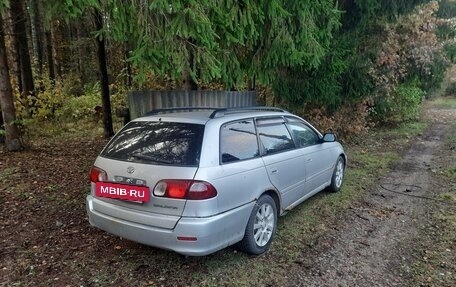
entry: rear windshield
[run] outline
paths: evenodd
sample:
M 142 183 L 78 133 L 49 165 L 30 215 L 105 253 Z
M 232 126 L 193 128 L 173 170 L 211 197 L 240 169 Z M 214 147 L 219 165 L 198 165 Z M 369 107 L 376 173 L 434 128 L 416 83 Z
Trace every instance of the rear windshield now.
M 196 124 L 165 122 L 130 122 L 113 138 L 102 152 L 101 156 L 114 159 L 133 162 L 183 166 L 198 166 L 204 129 L 204 125 Z

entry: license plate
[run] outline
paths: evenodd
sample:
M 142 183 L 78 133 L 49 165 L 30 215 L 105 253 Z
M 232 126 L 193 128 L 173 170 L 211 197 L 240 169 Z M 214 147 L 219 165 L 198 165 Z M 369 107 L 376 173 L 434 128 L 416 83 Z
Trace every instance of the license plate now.
M 136 186 L 116 183 L 106 182 L 96 182 L 96 196 L 108 198 L 111 198 L 125 200 L 139 202 L 149 202 L 150 198 L 150 189 L 145 186 Z

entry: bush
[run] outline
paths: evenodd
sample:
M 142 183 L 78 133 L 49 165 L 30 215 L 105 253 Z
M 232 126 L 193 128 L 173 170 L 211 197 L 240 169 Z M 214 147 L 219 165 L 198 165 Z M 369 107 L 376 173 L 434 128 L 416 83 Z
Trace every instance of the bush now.
M 338 137 L 342 140 L 348 140 L 354 135 L 368 131 L 373 125 L 369 121 L 369 108 L 371 105 L 370 100 L 365 100 L 360 102 L 348 102 L 343 105 L 337 110 L 332 113 L 329 113 L 326 107 L 322 106 L 321 107 L 305 108 L 296 111 L 296 113 L 312 123 L 315 127 L 321 131 L 331 130 L 335 132 Z
M 62 106 L 59 110 L 57 115 L 60 119 L 64 120 L 81 119 L 94 118 L 94 108 L 101 105 L 101 99 L 99 89 L 99 83 L 97 82 L 90 85 L 86 85 L 84 88 L 84 95 L 77 97 L 69 96 L 65 101 Z
M 445 76 L 445 72 L 449 65 L 449 60 L 445 57 L 444 53 L 439 53 L 434 56 L 434 61 L 428 65 L 428 72 L 420 73 L 410 73 L 409 77 L 415 76 L 420 78 L 420 88 L 426 92 L 434 91 L 438 89 L 441 85 Z
M 39 120 L 44 120 L 52 118 L 55 116 L 55 112 L 60 108 L 64 100 L 64 94 L 62 88 L 62 81 L 52 81 L 47 78 L 43 78 L 35 80 L 35 93 L 29 96 L 25 99 L 21 97 L 17 89 L 14 91 L 16 112 L 19 119 L 26 118 L 31 118 Z
M 456 82 L 452 82 L 454 83 L 450 83 L 446 89 L 444 93 L 444 96 L 452 96 L 456 97 Z
M 456 13 L 456 2 L 455 4 L 454 0 L 441 0 L 439 4 L 439 6 L 440 6 L 437 14 L 439 18 L 443 18 L 447 19 L 450 18 L 455 17 Z
M 456 42 L 454 43 L 446 43 L 444 47 L 445 52 L 448 59 L 454 64 L 456 63 Z
M 371 116 L 375 122 L 386 124 L 395 124 L 416 119 L 418 116 L 419 107 L 425 93 L 420 87 L 420 82 L 416 80 L 411 82 L 399 85 L 390 97 L 379 97 L 375 99 L 374 107 L 371 113 Z
M 29 95 L 26 100 L 26 104 L 19 94 L 16 90 L 16 108 L 20 119 L 21 118 L 31 118 L 40 121 L 52 119 L 56 117 L 61 117 L 64 113 L 68 114 L 68 112 L 63 112 L 59 109 L 63 108 L 67 103 L 72 101 L 77 96 L 96 93 L 96 90 L 99 89 L 99 85 L 97 84 L 82 87 L 79 77 L 75 74 L 71 74 L 61 79 L 51 80 L 47 77 L 37 78 L 35 83 L 36 91 L 34 95 Z
M 71 96 L 66 99 L 56 115 L 63 121 L 69 120 L 71 121 L 76 119 L 91 119 L 98 120 L 102 114 L 98 111 L 96 111 L 95 107 L 101 107 L 101 90 L 99 82 L 96 82 L 91 84 L 86 84 L 84 87 L 83 95 L 78 97 Z M 115 83 L 110 86 L 111 96 L 111 106 L 113 121 L 118 109 L 126 106 L 126 90 L 117 87 Z

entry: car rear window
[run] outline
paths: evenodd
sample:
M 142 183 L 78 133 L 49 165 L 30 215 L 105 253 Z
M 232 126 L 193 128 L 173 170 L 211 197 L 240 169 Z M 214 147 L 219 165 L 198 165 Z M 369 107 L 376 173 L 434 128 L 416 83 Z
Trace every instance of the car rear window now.
M 113 138 L 102 152 L 101 156 L 119 160 L 143 163 L 184 166 L 198 166 L 204 129 L 204 125 L 196 124 L 168 122 L 130 122 Z

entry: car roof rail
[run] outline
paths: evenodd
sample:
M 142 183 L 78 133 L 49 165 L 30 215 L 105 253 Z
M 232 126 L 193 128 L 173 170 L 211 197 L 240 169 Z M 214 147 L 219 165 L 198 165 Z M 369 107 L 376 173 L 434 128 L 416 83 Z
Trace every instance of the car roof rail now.
M 207 110 L 216 110 L 219 108 L 213 107 L 205 107 L 207 106 L 201 107 L 192 107 L 188 106 L 186 107 L 177 107 L 165 108 L 155 109 L 150 111 L 145 114 L 145 116 L 150 116 L 164 113 L 183 112 L 188 111 Z
M 289 112 L 285 110 L 280 108 L 275 107 L 261 106 L 247 106 L 243 107 L 239 107 L 223 108 L 218 108 L 214 110 L 214 111 L 210 116 L 210 118 L 224 117 L 222 116 L 229 114 L 241 113 L 251 111 L 269 111 L 285 113 Z
M 276 112 L 287 113 L 287 111 L 283 109 L 275 107 L 261 106 L 253 106 L 231 107 L 227 108 L 213 107 L 209 107 L 205 106 L 201 107 L 189 106 L 184 107 L 175 107 L 155 109 L 150 111 L 145 114 L 145 116 L 150 116 L 167 113 L 204 110 L 210 110 L 214 111 L 210 114 L 209 118 L 214 119 L 212 118 L 222 117 L 229 114 L 242 113 L 250 111 L 271 111 Z

